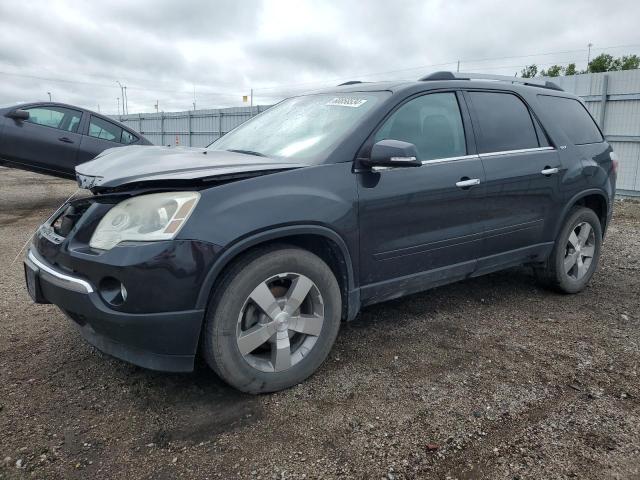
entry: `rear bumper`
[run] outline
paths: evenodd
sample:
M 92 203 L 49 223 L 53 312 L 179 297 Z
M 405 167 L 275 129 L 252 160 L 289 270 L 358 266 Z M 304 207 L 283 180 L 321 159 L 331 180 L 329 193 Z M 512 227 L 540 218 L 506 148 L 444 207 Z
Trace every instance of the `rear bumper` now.
M 35 284 L 28 285 L 32 298 L 38 303 L 53 303 L 62 309 L 77 325 L 80 332 L 87 341 L 102 351 L 115 357 L 146 368 L 165 371 L 192 371 L 204 314 L 204 310 L 193 310 L 157 313 L 127 313 L 110 309 L 101 298 L 94 285 L 88 280 L 62 272 L 50 264 L 31 249 L 25 261 L 25 271 Z

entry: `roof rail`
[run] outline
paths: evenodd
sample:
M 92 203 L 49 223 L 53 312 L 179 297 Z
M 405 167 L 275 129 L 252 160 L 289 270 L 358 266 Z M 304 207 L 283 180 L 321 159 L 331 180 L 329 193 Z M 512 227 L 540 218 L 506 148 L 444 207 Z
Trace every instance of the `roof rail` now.
M 505 82 L 522 84 L 525 85 L 561 91 L 565 91 L 555 83 L 550 81 L 537 81 L 533 79 L 507 76 L 477 73 L 468 73 L 444 71 L 439 71 L 428 75 L 419 79 L 421 81 L 454 80 L 475 80 L 473 79 L 484 80 L 501 81 Z
M 363 83 L 365 82 L 359 81 L 349 81 L 342 83 L 336 86 L 345 86 L 357 84 Z

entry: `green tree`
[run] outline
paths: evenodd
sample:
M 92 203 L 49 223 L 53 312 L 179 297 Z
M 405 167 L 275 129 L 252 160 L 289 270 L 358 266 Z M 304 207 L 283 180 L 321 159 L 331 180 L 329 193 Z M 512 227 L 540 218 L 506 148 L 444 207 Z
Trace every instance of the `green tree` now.
M 567 66 L 564 70 L 564 75 L 568 75 L 567 76 L 571 75 L 575 75 L 578 73 L 576 69 L 576 65 L 575 63 L 571 63 L 567 65 Z
M 557 77 L 563 74 L 565 68 L 559 65 L 554 65 L 545 70 L 541 70 L 540 75 L 542 76 L 553 77 Z
M 534 64 L 526 66 L 524 69 L 521 70 L 521 77 L 524 78 L 531 78 L 535 77 L 538 71 L 538 66 Z
M 619 69 L 619 66 L 616 61 L 612 55 L 603 53 L 599 55 L 589 62 L 587 71 L 590 73 L 594 73 L 605 72 Z
M 625 56 L 621 57 L 620 62 L 620 70 L 629 70 L 636 69 L 640 68 L 640 57 L 634 54 L 634 55 Z

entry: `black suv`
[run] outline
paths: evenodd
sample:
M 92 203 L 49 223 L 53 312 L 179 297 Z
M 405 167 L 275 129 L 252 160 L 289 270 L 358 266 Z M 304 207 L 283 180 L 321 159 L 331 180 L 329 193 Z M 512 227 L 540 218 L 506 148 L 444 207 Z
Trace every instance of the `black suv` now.
M 471 277 L 522 264 L 532 265 L 542 282 L 568 294 L 582 290 L 596 269 L 604 233 L 611 217 L 617 164 L 614 153 L 582 102 L 551 83 L 537 84 L 526 80 L 440 72 L 411 83 L 349 83 L 327 91 L 287 99 L 230 132 L 205 149 L 130 146 L 110 151 L 76 168 L 78 183 L 94 194 L 66 203 L 39 228 L 24 264 L 28 289 L 35 302 L 56 304 L 77 324 L 82 335 L 99 349 L 138 365 L 158 370 L 191 371 L 198 351 L 226 382 L 245 392 L 269 392 L 292 386 L 310 376 L 327 357 L 343 320 L 354 319 L 361 307 Z

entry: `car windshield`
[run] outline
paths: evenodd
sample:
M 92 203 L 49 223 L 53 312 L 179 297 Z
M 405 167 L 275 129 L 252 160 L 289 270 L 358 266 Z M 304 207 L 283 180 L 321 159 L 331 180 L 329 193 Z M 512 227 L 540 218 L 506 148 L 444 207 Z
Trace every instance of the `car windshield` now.
M 212 143 L 208 148 L 214 150 L 225 150 L 295 161 L 309 161 L 333 146 L 341 139 L 377 104 L 381 101 L 388 92 L 355 92 L 347 93 L 319 94 L 290 98 L 270 108 Z

